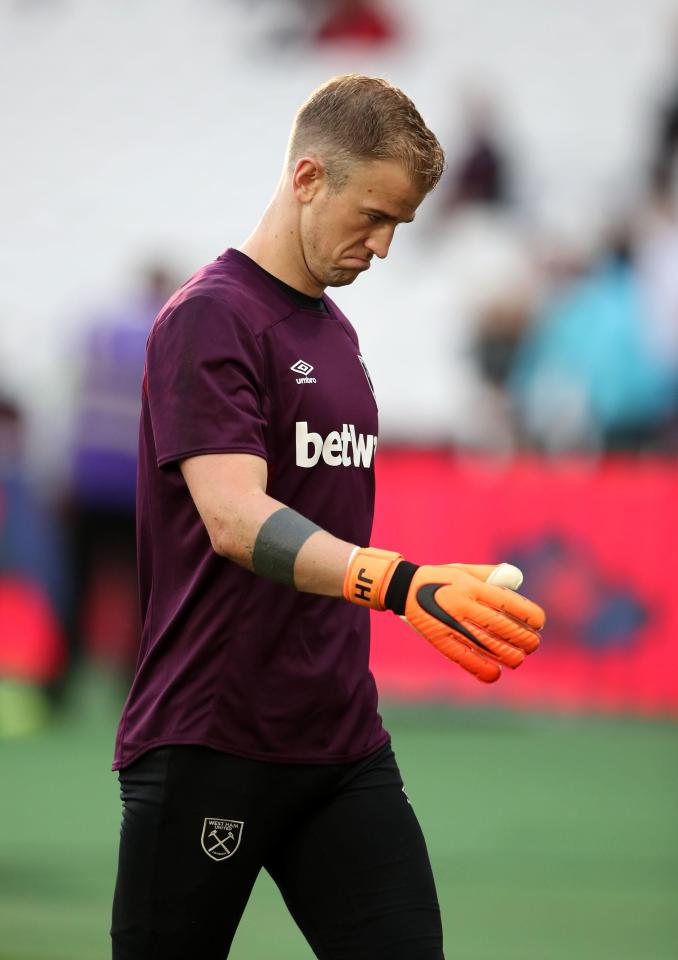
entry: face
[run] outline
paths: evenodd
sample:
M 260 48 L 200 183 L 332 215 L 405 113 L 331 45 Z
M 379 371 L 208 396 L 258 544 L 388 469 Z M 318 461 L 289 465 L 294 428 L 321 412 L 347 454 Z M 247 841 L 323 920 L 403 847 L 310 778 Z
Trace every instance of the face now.
M 320 290 L 328 286 L 334 287 L 352 283 L 360 273 L 369 269 L 373 255 L 382 259 L 387 256 L 398 223 L 411 222 L 425 194 L 421 189 L 414 185 L 402 167 L 395 162 L 375 161 L 359 163 L 352 167 L 348 180 L 340 190 L 332 190 L 322 168 L 310 161 L 300 161 L 295 171 L 295 193 L 300 203 L 300 233 L 301 249 L 309 282 Z M 302 164 L 310 164 L 305 171 Z

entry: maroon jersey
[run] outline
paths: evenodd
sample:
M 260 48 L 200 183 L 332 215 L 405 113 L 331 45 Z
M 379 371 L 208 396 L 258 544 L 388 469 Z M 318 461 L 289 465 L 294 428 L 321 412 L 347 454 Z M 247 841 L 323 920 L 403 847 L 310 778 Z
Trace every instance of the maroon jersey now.
M 215 553 L 177 464 L 181 459 L 207 453 L 251 453 L 267 460 L 269 494 L 337 537 L 361 545 L 369 544 L 373 512 L 377 409 L 354 329 L 329 298 L 303 303 L 240 251 L 229 250 L 186 282 L 158 315 L 148 341 L 142 401 L 137 496 L 138 556 L 143 629 L 136 674 L 119 724 L 114 768 L 124 767 L 149 748 L 164 744 L 201 744 L 251 758 L 287 762 L 344 762 L 366 755 L 388 740 L 377 711 L 377 692 L 369 667 L 369 611 L 339 599 L 306 594 L 261 578 Z

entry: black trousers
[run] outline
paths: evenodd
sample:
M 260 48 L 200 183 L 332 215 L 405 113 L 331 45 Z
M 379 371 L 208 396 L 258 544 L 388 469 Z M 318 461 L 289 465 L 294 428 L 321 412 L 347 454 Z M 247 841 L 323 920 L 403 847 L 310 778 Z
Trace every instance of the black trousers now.
M 199 746 L 173 746 L 152 750 L 119 773 L 123 811 L 118 875 L 113 908 L 113 960 L 224 960 L 260 869 L 264 867 L 276 882 L 296 922 L 319 960 L 443 960 L 442 935 L 437 895 L 423 835 L 407 796 L 389 743 L 365 759 L 350 764 L 316 765 L 267 763 L 241 758 Z

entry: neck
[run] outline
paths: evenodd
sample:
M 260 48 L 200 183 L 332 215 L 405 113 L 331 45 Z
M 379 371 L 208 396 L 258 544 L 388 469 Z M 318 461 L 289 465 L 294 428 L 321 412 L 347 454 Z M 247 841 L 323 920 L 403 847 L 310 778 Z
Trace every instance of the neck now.
M 273 198 L 253 232 L 239 248 L 245 254 L 265 270 L 293 288 L 312 297 L 320 297 L 324 289 L 312 275 L 306 265 L 300 236 L 296 204 L 291 208 L 286 205 L 279 189 Z

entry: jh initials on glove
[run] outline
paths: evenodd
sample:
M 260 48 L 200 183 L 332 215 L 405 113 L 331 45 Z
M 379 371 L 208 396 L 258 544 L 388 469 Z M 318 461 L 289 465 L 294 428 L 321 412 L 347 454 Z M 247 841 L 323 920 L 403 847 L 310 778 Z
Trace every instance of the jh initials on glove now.
M 501 586 L 503 569 L 520 574 L 515 568 L 459 564 L 417 566 L 406 561 L 398 553 L 372 548 L 360 548 L 353 554 L 347 570 L 343 590 L 344 599 L 377 610 L 391 609 L 447 657 L 482 681 L 490 683 L 499 679 L 503 665 L 515 670 L 540 644 L 539 630 L 544 626 L 545 616 L 541 608 L 507 586 Z M 518 586 L 520 578 L 509 576 L 503 582 Z

